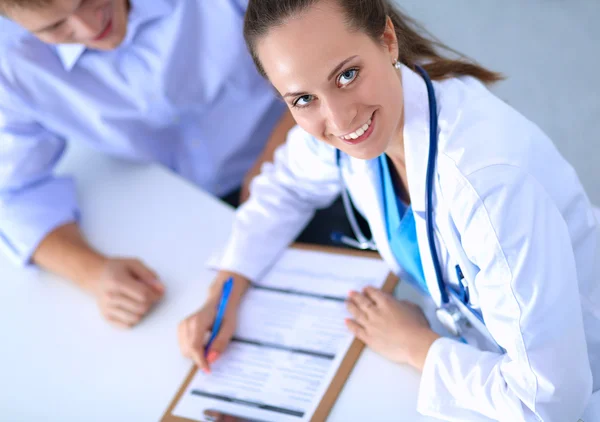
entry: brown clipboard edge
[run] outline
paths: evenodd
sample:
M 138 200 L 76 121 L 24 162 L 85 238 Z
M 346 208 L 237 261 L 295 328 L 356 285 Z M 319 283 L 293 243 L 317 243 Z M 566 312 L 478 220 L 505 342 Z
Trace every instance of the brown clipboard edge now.
M 313 415 L 311 422 L 324 422 L 331 411 L 344 385 L 352 371 L 365 346 L 363 342 L 355 338 L 353 341 L 321 401 Z M 172 412 L 186 390 L 189 384 L 197 372 L 198 368 L 194 365 L 192 369 L 181 386 L 162 418 L 160 422 L 197 422 L 199 421 L 180 417 L 173 415 Z M 298 249 L 325 252 L 337 254 L 368 257 L 381 259 L 380 255 L 376 252 L 355 250 L 326 246 L 303 244 L 295 244 L 291 247 Z M 387 278 L 382 289 L 383 291 L 391 294 L 399 281 L 398 277 L 391 272 Z

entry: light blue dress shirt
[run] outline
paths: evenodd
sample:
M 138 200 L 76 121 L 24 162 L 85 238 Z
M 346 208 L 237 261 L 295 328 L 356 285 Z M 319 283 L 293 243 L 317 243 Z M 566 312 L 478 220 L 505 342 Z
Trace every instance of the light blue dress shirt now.
M 257 158 L 284 108 L 269 85 L 256 71 L 243 40 L 243 16 L 247 0 L 132 0 L 127 37 L 116 50 L 105 52 L 89 50 L 79 45 L 48 46 L 6 19 L 0 19 L 0 247 L 19 263 L 27 263 L 39 242 L 56 227 L 77 218 L 78 210 L 73 180 L 53 177 L 53 168 L 65 150 L 66 141 L 85 142 L 101 151 L 138 162 L 158 162 L 214 194 L 225 195 L 239 186 L 244 176 Z
M 411 207 L 404 204 L 396 193 L 388 164 L 386 155 L 384 154 L 379 157 L 381 176 L 382 188 L 384 199 L 384 206 L 386 227 L 388 238 L 392 252 L 399 265 L 409 276 L 406 281 L 413 285 L 424 295 L 430 295 L 426 283 L 417 241 L 416 226 L 413 212 Z

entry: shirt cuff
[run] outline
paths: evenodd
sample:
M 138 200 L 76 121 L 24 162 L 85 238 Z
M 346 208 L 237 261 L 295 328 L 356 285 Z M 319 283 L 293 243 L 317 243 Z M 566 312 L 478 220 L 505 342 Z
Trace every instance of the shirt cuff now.
M 12 261 L 21 266 L 30 265 L 32 256 L 42 240 L 55 229 L 65 224 L 79 220 L 79 210 L 77 204 L 75 190 L 72 180 L 65 178 L 51 180 L 29 188 L 21 192 L 11 194 L 8 198 L 0 198 L 0 247 Z
M 477 422 L 491 422 L 496 420 L 469 409 L 466 403 L 461 403 L 459 397 L 468 386 L 457 383 L 453 383 L 451 390 L 447 381 L 460 377 L 460 368 L 453 368 L 449 356 L 456 355 L 470 356 L 481 352 L 469 345 L 447 337 L 439 337 L 431 346 L 426 357 L 422 373 L 417 402 L 417 411 L 423 415 L 438 418 L 450 422 L 462 422 L 466 420 Z

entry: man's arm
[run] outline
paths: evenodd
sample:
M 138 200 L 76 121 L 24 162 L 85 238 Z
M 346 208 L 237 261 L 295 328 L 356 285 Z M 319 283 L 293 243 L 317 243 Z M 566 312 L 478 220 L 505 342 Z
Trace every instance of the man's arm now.
M 255 176 L 256 176 L 260 173 L 262 165 L 266 162 L 273 162 L 274 153 L 278 146 L 282 145 L 285 141 L 289 130 L 296 125 L 296 123 L 288 109 L 286 110 L 278 123 L 275 127 L 268 140 L 263 151 L 245 177 L 243 183 L 240 195 L 240 203 L 246 202 L 250 194 L 250 185 Z
M 83 289 L 90 290 L 93 284 L 92 280 L 96 279 L 109 259 L 93 249 L 84 238 L 77 224 L 73 222 L 60 226 L 47 235 L 40 243 L 32 256 L 33 263 L 46 270 L 73 281 Z
M 76 223 L 68 223 L 55 229 L 42 240 L 33 254 L 32 260 L 38 266 L 73 281 L 83 289 L 93 294 L 96 298 L 101 312 L 107 320 L 117 326 L 124 328 L 136 325 L 158 300 L 163 296 L 164 286 L 159 282 L 156 274 L 137 259 L 109 258 L 94 250 L 85 239 Z
M 71 179 L 53 175 L 54 168 L 66 148 L 64 139 L 49 131 L 31 117 L 26 105 L 13 90 L 0 72 L 0 248 L 19 265 L 28 265 L 32 263 L 72 280 L 93 293 L 104 316 L 115 324 L 121 326 L 131 326 L 138 322 L 162 294 L 162 286 L 153 280 L 157 277 L 137 260 L 111 259 L 103 256 L 91 248 L 80 233 L 76 224 L 79 214 L 74 183 Z

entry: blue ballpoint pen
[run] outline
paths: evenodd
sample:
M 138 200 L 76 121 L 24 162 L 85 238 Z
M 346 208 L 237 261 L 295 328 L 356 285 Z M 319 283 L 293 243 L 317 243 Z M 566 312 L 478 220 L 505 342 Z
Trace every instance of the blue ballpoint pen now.
M 217 313 L 209 340 L 205 348 L 205 357 L 207 356 L 210 348 L 220 329 L 226 308 L 229 297 L 233 286 L 233 277 L 231 277 L 224 283 L 223 287 L 219 304 L 218 303 Z

